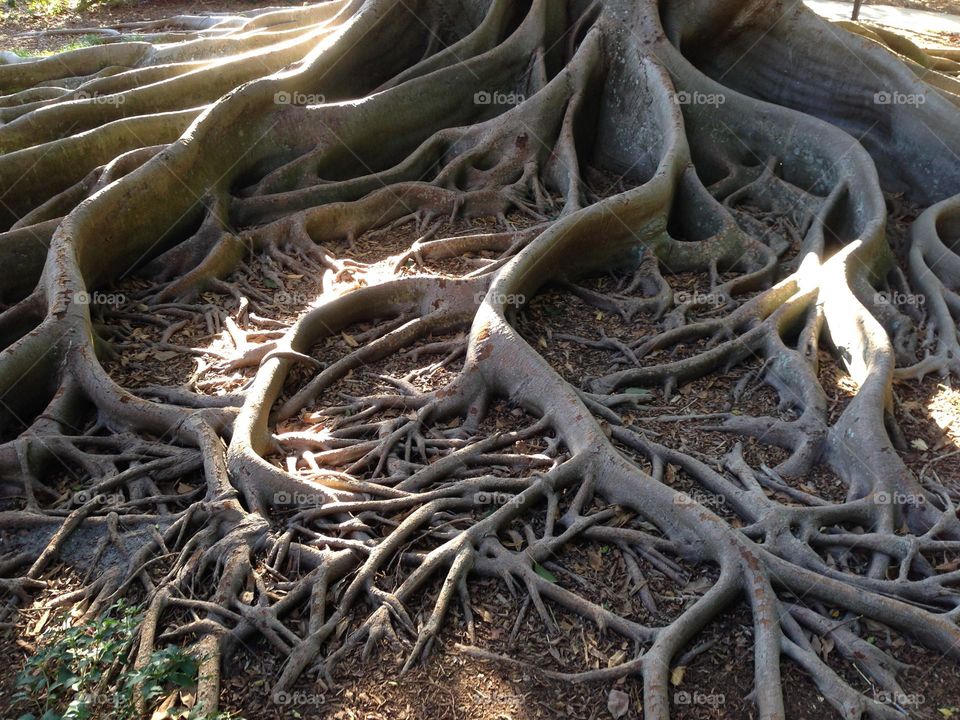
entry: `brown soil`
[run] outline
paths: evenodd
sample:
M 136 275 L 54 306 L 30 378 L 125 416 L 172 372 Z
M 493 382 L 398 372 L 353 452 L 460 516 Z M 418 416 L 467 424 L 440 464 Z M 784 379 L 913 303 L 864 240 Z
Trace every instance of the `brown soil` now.
M 864 5 L 879 5 L 884 4 L 899 7 L 936 12 L 942 12 L 954 14 L 960 14 L 960 3 L 955 0 L 882 0 L 882 2 L 871 2 L 871 0 L 865 0 Z
M 248 720 L 291 718 L 476 718 L 480 720 L 562 718 L 590 720 L 611 717 L 607 706 L 611 691 L 624 692 L 629 700 L 628 718 L 641 717 L 641 686 L 634 677 L 610 683 L 575 684 L 543 677 L 537 669 L 571 672 L 606 667 L 633 656 L 630 643 L 553 607 L 557 630 L 551 633 L 533 609 L 522 610 L 522 596 L 514 597 L 500 581 L 478 579 L 472 587 L 471 605 L 476 622 L 476 637 L 470 638 L 459 608 L 452 613 L 429 662 L 399 678 L 405 647 L 384 647 L 376 663 L 364 664 L 358 651 L 341 663 L 332 688 L 323 687 L 309 673 L 281 704 L 273 703 L 269 691 L 283 661 L 267 646 L 258 642 L 235 655 L 224 672 L 224 709 Z M 690 645 L 711 644 L 675 675 L 674 712 L 681 720 L 755 717 L 749 696 L 753 681 L 752 629 L 746 608 L 737 608 L 712 624 Z M 681 586 L 649 566 L 641 566 L 658 607 L 654 615 L 641 602 L 617 548 L 574 543 L 548 564 L 558 583 L 638 621 L 657 626 L 676 616 L 712 584 L 712 569 L 682 565 L 689 581 Z M 681 386 L 668 400 L 656 389 L 650 401 L 622 413 L 623 419 L 642 428 L 659 442 L 716 458 L 732 448 L 735 436 L 701 429 L 702 421 L 676 422 L 663 417 L 729 410 L 757 415 L 782 416 L 771 388 L 752 380 L 740 400 L 732 402 L 732 387 L 761 366 L 756 358 L 728 372 Z M 657 322 L 645 315 L 626 324 L 618 315 L 598 311 L 563 290 L 553 289 L 533 299 L 518 326 L 560 372 L 576 383 L 607 371 L 618 354 L 552 338 L 559 333 L 614 337 L 629 342 L 655 331 Z M 912 469 L 957 488 L 959 466 L 947 454 L 960 447 L 960 392 L 932 377 L 924 381 L 897 383 L 899 420 L 911 446 L 906 458 Z M 869 628 L 876 644 L 893 649 L 915 666 L 904 678 L 905 689 L 917 703 L 909 717 L 939 719 L 960 699 L 960 681 L 952 664 L 913 646 L 884 627 Z M 130 334 L 130 343 L 108 369 L 129 387 L 199 377 L 151 348 L 163 326 L 117 317 Z M 24 709 L 9 705 L 15 673 L 36 645 L 49 601 L 77 584 L 66 576 L 24 609 L 13 632 L 3 633 L 0 646 L 14 660 L 0 670 L 0 718 L 15 717 Z M 361 369 L 320 397 L 313 411 L 343 401 L 339 393 L 396 392 L 381 376 L 401 377 L 436 360 L 407 354 Z M 809 720 L 830 716 L 825 700 L 799 669 L 786 661 L 784 670 L 788 718 Z M 358 260 L 387 264 L 417 236 L 411 224 L 359 238 L 351 254 Z M 203 321 L 191 320 L 170 341 L 229 352 L 233 349 L 225 328 L 211 334 Z M 837 413 L 854 389 L 824 354 L 822 381 Z M 844 497 L 838 480 L 825 471 L 795 482 L 800 489 L 839 501 Z M 530 420 L 503 402 L 494 409 L 483 430 L 516 431 Z M 214 359 L 200 357 L 209 386 L 222 392 L 242 383 L 251 371 L 223 375 Z M 744 441 L 744 455 L 752 465 L 774 465 L 785 457 L 783 451 L 752 440 Z M 346 336 L 369 328 L 357 326 L 313 351 L 320 360 L 333 360 L 350 348 Z M 474 645 L 515 659 L 519 664 L 502 664 L 476 659 L 458 651 L 456 645 Z M 845 678 L 868 690 L 856 668 L 825 647 L 826 660 Z M 281 290 L 310 300 L 321 292 L 307 276 L 293 279 Z M 261 314 L 289 324 L 303 308 L 282 305 L 261 307 Z M 281 292 L 263 284 L 256 259 L 242 276 L 263 291 Z M 522 454 L 542 453 L 546 441 L 535 438 L 507 451 Z M 206 299 L 225 316 L 236 310 L 231 300 L 212 295 Z M 680 489 L 693 490 L 693 482 L 678 470 L 666 480 Z M 452 234 L 492 229 L 479 222 L 448 228 Z M 416 621 L 430 611 L 430 596 L 412 610 Z M 130 281 L 123 291 L 144 291 L 142 281 Z M 687 278 L 691 288 L 702 287 L 707 278 Z M 712 509 L 731 518 L 718 497 Z M 425 390 L 435 378 L 416 378 Z M 279 430 L 299 429 L 297 419 Z M 609 278 L 593 283 L 599 290 Z
M 261 0 L 141 0 L 96 6 L 84 12 L 66 11 L 57 13 L 28 11 L 25 0 L 18 0 L 15 6 L 11 8 L 5 2 L 0 11 L 0 50 L 14 51 L 26 54 L 48 54 L 78 41 L 84 37 L 83 32 L 76 35 L 56 35 L 45 37 L 17 37 L 20 33 L 57 28 L 108 28 L 121 23 L 162 19 L 176 15 L 233 12 L 242 12 L 269 5 Z

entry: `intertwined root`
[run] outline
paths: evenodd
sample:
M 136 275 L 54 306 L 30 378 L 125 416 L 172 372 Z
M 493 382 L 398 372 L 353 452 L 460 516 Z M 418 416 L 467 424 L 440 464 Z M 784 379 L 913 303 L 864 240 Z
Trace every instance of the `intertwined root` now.
M 286 660 L 276 690 L 287 691 L 305 673 L 333 683 L 337 664 L 357 647 L 368 657 L 387 640 L 406 643 L 405 670 L 428 657 L 449 615 L 458 607 L 472 633 L 471 576 L 500 577 L 551 629 L 556 605 L 630 641 L 631 652 L 608 669 L 552 675 L 580 681 L 642 675 L 647 718 L 668 717 L 670 666 L 701 651 L 695 637 L 724 611 L 745 600 L 754 619 L 755 703 L 762 718 L 784 717 L 781 656 L 801 666 L 843 717 L 901 717 L 901 709 L 846 681 L 815 649 L 826 634 L 884 697 L 901 697 L 902 662 L 864 640 L 862 621 L 880 622 L 943 654 L 958 655 L 957 572 L 936 569 L 960 550 L 956 489 L 914 475 L 900 458 L 892 390 L 893 375 L 957 371 L 958 277 L 953 216 L 960 171 L 918 126 L 941 132 L 940 144 L 958 145 L 953 78 L 905 68 L 876 43 L 864 45 L 789 2 L 528 2 L 338 1 L 232 17 L 187 17 L 103 34 L 108 43 L 52 58 L 0 66 L 0 175 L 4 180 L 0 250 L 11 272 L 2 279 L 0 379 L 7 441 L 0 449 L 3 482 L 19 500 L 1 514 L 3 592 L 26 599 L 56 561 L 87 565 L 83 587 L 70 597 L 95 615 L 121 596 L 140 594 L 148 606 L 134 663 L 144 665 L 159 641 L 192 641 L 201 657 L 200 703 L 210 711 L 218 704 L 220 662 L 245 639 L 258 634 Z M 590 600 L 582 579 L 556 560 L 573 541 L 604 544 L 620 555 L 639 598 L 628 614 Z M 748 364 L 729 407 L 695 417 L 648 406 L 692 380 Z M 943 200 L 921 215 L 904 247 L 887 244 L 885 199 L 870 150 L 881 163 L 883 182 L 920 204 Z M 738 441 L 714 456 L 669 443 L 653 428 L 688 422 L 747 441 L 765 453 L 759 460 Z M 854 105 L 831 117 L 836 72 L 798 86 L 768 72 L 801 72 L 852 51 L 862 62 L 841 80 Z M 832 417 L 818 371 L 824 337 L 858 389 L 838 417 Z M 187 387 L 129 377 L 127 351 L 144 346 L 184 371 Z M 769 414 L 744 415 L 733 406 L 759 380 L 776 392 Z M 842 483 L 843 497 L 819 498 L 801 481 L 825 469 Z M 930 94 L 923 105 L 868 105 L 875 89 Z M 687 588 L 696 574 L 709 581 L 669 610 L 658 587 Z M 888 298 L 919 294 L 929 301 L 924 313 Z M 620 319 L 586 336 L 592 313 Z M 579 359 L 592 353 L 604 364 L 587 378 Z M 97 302 L 112 283 L 128 302 Z M 233 297 L 227 314 L 211 295 Z M 181 356 L 201 359 L 192 373 Z

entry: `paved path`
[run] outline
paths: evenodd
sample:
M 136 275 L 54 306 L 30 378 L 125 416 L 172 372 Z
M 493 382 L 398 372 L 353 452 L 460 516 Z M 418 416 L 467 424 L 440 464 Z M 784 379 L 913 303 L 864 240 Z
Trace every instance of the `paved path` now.
M 884 5 L 873 5 L 867 2 L 861 7 L 860 20 L 867 22 L 879 24 L 892 29 L 899 29 L 919 34 L 930 33 L 960 33 L 960 16 L 944 13 L 923 11 Z M 836 0 L 805 0 L 806 4 L 818 13 L 831 20 L 845 19 L 849 21 L 852 11 L 852 2 L 840 2 Z

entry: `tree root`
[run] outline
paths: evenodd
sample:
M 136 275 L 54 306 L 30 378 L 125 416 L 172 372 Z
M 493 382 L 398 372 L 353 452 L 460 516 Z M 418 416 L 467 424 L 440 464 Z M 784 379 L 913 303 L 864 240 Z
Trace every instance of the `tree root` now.
M 83 586 L 65 598 L 95 615 L 136 588 L 148 602 L 133 663 L 142 669 L 161 643 L 188 641 L 200 660 L 197 703 L 204 712 L 218 708 L 221 669 L 246 638 L 262 637 L 285 663 L 274 692 L 288 691 L 305 672 L 332 684 L 339 664 L 404 644 L 403 672 L 429 659 L 458 604 L 472 634 L 471 579 L 497 577 L 523 604 L 512 639 L 529 613 L 555 633 L 554 606 L 629 640 L 631 652 L 607 669 L 535 671 L 570 683 L 642 678 L 645 718 L 670 717 L 670 669 L 705 652 L 696 637 L 725 611 L 744 602 L 754 622 L 754 702 L 759 718 L 784 718 L 782 659 L 799 664 L 842 717 L 894 718 L 903 715 L 846 680 L 815 649 L 829 637 L 840 657 L 889 695 L 901 695 L 905 663 L 865 641 L 864 621 L 882 623 L 915 643 L 957 659 L 960 571 L 937 569 L 944 554 L 960 552 L 955 492 L 911 472 L 901 456 L 892 390 L 894 377 L 959 372 L 960 273 L 954 227 L 960 170 L 920 126 L 955 141 L 954 63 L 872 33 L 911 63 L 829 29 L 799 4 L 725 1 L 554 3 L 339 1 L 105 29 L 103 45 L 0 66 L 1 251 L 16 270 L 2 280 L 0 323 L 0 485 L 15 505 L 0 512 L 0 591 L 10 602 L 2 623 L 43 584 L 55 562 L 86 563 Z M 760 380 L 776 391 L 778 415 L 742 415 L 728 408 L 695 416 L 655 408 L 657 423 L 691 422 L 785 451 L 777 462 L 750 462 L 741 442 L 720 457 L 672 445 L 635 417 L 655 395 L 757 358 L 759 366 L 732 389 L 736 403 Z M 544 338 L 610 357 L 613 368 L 577 386 L 559 375 L 551 352 L 528 344 L 516 329 L 535 295 L 549 287 L 629 323 L 650 323 L 653 333 L 544 329 Z M 122 387 L 104 364 L 138 347 L 197 357 L 235 384 L 208 395 L 203 385 Z M 593 601 L 583 578 L 564 566 L 564 551 L 578 542 L 606 544 L 621 558 L 640 609 L 636 618 Z M 884 233 L 888 215 L 881 186 L 926 206 L 905 243 L 905 273 Z M 858 389 L 834 418 L 818 373 L 823 339 Z M 843 50 L 861 58 L 837 102 L 832 70 L 803 84 L 782 82 L 782 74 L 818 68 Z M 832 502 L 796 483 L 820 466 L 836 475 L 846 497 Z M 932 91 L 929 103 L 864 108 L 882 79 L 884 92 Z M 95 295 L 112 286 L 137 288 L 130 303 L 99 302 Z M 470 643 L 458 649 L 480 659 L 532 666 Z M 686 599 L 672 616 L 657 587 L 665 583 Z M 313 294 L 301 303 L 278 301 L 307 277 Z M 884 300 L 893 291 L 925 297 L 922 309 Z M 196 324 L 225 346 L 180 340 Z M 680 295 L 690 274 L 707 278 L 702 292 Z M 209 293 L 237 303 L 229 316 L 210 304 Z M 705 590 L 685 590 L 695 573 L 710 580 Z M 892 143 L 887 128 L 909 128 Z

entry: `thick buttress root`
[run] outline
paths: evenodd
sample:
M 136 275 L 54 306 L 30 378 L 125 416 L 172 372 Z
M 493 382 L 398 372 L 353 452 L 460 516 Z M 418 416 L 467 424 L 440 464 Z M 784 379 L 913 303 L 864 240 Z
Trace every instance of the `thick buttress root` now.
M 854 38 L 791 1 L 570 2 L 334 0 L 235 16 L 181 17 L 156 25 L 104 31 L 105 45 L 0 67 L 0 258 L 19 271 L 0 278 L 1 489 L 10 499 L 0 518 L 5 616 L 41 585 L 52 563 L 78 559 L 75 545 L 94 538 L 94 561 L 75 600 L 92 616 L 132 592 L 148 600 L 135 661 L 142 666 L 160 641 L 192 642 L 202 659 L 199 702 L 211 712 L 218 704 L 220 666 L 243 640 L 258 635 L 286 660 L 275 690 L 286 691 L 305 674 L 334 683 L 338 663 L 360 646 L 367 657 L 387 641 L 406 644 L 403 671 L 426 659 L 457 608 L 472 630 L 471 578 L 498 577 L 552 629 L 556 605 L 630 641 L 632 651 L 608 669 L 551 675 L 579 681 L 641 677 L 646 718 L 670 716 L 670 669 L 705 627 L 740 602 L 754 617 L 755 702 L 760 718 L 784 718 L 781 659 L 798 663 L 842 717 L 901 718 L 901 709 L 846 681 L 815 649 L 812 640 L 830 634 L 844 657 L 886 697 L 901 695 L 902 662 L 864 640 L 863 622 L 881 623 L 936 652 L 960 657 L 960 577 L 940 562 L 960 552 L 959 491 L 914 475 L 901 458 L 892 387 L 894 375 L 960 372 L 960 258 L 956 254 L 960 166 L 941 147 L 960 149 L 953 70 L 875 33 Z M 767 416 L 724 411 L 694 417 L 643 406 L 689 382 L 751 363 L 734 399 L 762 380 L 779 399 Z M 591 600 L 557 558 L 573 541 L 602 543 L 621 554 L 643 610 L 623 615 Z M 123 382 L 120 358 L 140 341 L 167 358 L 197 356 L 201 366 L 186 387 Z M 560 316 L 579 306 L 654 330 L 585 336 L 532 319 L 536 298 L 561 297 Z M 650 426 L 690 421 L 740 439 L 721 457 L 670 445 Z M 901 192 L 923 211 L 904 247 L 887 244 L 885 190 Z M 858 389 L 838 416 L 832 416 L 818 368 L 828 345 Z M 695 572 L 710 581 L 679 612 L 666 613 L 649 579 L 684 587 Z M 839 479 L 844 497 L 818 498 L 802 481 L 820 467 Z M 605 356 L 609 366 L 587 378 L 572 366 L 570 349 Z M 810 70 L 852 51 L 862 62 L 848 76 Z M 925 94 L 925 103 L 870 104 L 876 92 Z M 742 443 L 768 448 L 777 462 L 751 462 Z M 190 344 L 192 326 L 226 345 Z M 940 134 L 938 146 L 919 129 L 883 136 L 913 123 Z M 473 645 L 460 649 L 477 657 L 512 662 Z M 230 314 L 210 301 L 215 293 L 233 303 Z M 802 70 L 808 83 L 774 80 Z

